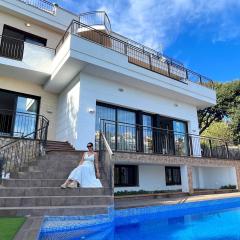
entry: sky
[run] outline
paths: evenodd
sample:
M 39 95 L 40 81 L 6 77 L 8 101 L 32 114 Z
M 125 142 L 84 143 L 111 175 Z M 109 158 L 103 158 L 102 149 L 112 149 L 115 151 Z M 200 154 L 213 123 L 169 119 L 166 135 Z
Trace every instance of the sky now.
M 76 13 L 81 13 L 90 11 L 103 10 L 108 14 L 111 22 L 112 30 L 156 50 L 163 49 L 163 53 L 182 62 L 186 67 L 195 71 L 216 81 L 223 82 L 240 79 L 240 0 L 53 0 L 61 6 Z

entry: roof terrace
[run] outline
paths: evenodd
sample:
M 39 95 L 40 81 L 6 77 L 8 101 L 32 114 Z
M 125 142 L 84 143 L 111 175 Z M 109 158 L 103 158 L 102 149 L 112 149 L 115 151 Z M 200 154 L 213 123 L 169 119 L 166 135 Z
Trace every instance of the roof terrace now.
M 79 21 L 73 20 L 67 29 L 65 33 L 56 48 L 56 53 L 58 52 L 67 37 L 71 34 L 95 43 L 112 50 L 125 55 L 128 57 L 128 62 L 157 73 L 168 77 L 186 84 L 190 81 L 194 82 L 212 89 L 213 82 L 212 80 L 202 75 L 191 70 L 186 68 L 183 64 L 157 51 L 136 42 L 127 38 L 118 36 L 111 31 L 111 26 L 109 18 L 105 12 L 91 12 L 89 13 L 81 14 L 79 17 Z

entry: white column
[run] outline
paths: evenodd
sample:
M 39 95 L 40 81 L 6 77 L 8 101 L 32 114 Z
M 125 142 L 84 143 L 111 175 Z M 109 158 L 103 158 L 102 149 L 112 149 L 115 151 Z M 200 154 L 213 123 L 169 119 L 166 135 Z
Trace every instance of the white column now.
M 180 167 L 181 175 L 182 188 L 182 192 L 187 192 L 191 193 L 193 192 L 192 179 L 192 167 L 190 166 L 185 165 L 181 165 Z

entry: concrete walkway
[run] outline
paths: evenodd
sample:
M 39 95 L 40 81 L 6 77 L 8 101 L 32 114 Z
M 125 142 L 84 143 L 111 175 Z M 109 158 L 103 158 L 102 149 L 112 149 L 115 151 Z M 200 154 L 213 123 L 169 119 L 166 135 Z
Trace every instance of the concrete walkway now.
M 207 195 L 187 196 L 168 198 L 147 199 L 143 198 L 144 199 L 134 199 L 128 198 L 124 199 L 124 198 L 119 199 L 115 199 L 115 209 L 131 208 L 149 206 L 161 205 L 180 204 L 190 202 L 194 202 L 219 199 L 230 198 L 236 197 L 240 197 L 240 192 L 236 192 L 232 193 L 212 194 Z
M 27 219 L 19 231 L 16 235 L 14 239 L 15 240 L 36 240 L 38 236 L 38 234 L 43 218 L 44 217 L 28 217 Z

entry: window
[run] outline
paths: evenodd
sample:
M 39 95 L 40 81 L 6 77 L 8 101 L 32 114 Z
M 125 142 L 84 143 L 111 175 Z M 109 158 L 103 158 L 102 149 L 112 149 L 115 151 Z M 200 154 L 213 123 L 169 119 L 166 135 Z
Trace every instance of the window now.
M 181 185 L 181 178 L 180 167 L 165 167 L 166 184 L 167 185 Z
M 114 182 L 115 186 L 119 187 L 128 186 L 137 186 L 138 184 L 138 166 L 132 165 L 115 165 L 114 172 Z

